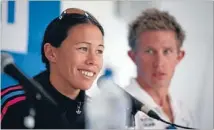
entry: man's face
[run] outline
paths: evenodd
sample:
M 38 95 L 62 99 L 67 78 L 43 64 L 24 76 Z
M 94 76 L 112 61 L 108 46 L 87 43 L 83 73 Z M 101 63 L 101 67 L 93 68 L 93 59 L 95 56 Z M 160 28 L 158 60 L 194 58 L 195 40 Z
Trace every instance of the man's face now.
M 84 90 L 86 90 L 90 88 L 93 82 L 97 76 L 101 69 L 103 64 L 103 52 L 104 48 L 103 41 L 103 37 L 101 32 L 97 26 L 90 24 L 81 24 L 76 26 L 75 26 L 69 30 L 67 38 L 63 41 L 60 47 L 55 49 L 56 56 L 56 60 L 54 64 L 55 65 L 55 69 L 57 69 L 59 75 L 74 88 Z
M 142 33 L 139 37 L 135 51 L 131 51 L 129 52 L 129 56 L 130 56 L 137 66 L 137 79 L 138 79 L 145 84 L 151 87 L 169 87 L 170 82 L 175 70 L 175 68 L 179 61 L 183 58 L 184 54 L 184 52 L 179 49 L 178 45 L 178 41 L 174 32 L 172 31 L 165 31 L 161 30 L 163 31 L 147 31 Z

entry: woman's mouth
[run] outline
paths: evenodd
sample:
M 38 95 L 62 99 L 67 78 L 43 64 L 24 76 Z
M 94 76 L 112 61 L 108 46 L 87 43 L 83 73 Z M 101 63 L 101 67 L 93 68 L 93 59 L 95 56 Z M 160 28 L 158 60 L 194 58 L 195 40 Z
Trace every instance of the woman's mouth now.
M 85 70 L 79 69 L 80 73 L 85 77 L 89 78 L 93 77 L 96 73 L 89 70 Z

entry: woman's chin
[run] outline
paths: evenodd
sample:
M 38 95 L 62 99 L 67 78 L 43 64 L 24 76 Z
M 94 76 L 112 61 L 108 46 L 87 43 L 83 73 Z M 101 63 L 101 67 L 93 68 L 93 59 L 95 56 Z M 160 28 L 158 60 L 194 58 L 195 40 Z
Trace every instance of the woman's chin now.
M 79 86 L 79 89 L 82 90 L 87 90 L 91 88 L 92 86 L 92 84 L 81 84 L 83 85 Z

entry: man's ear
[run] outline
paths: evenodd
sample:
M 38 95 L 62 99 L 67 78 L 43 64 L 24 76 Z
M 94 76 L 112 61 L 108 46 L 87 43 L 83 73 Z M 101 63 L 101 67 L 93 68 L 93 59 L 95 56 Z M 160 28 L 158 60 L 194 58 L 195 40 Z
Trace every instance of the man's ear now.
M 184 50 L 180 50 L 178 54 L 177 60 L 177 64 L 178 63 L 183 59 L 185 55 L 185 51 Z
M 131 50 L 129 50 L 128 53 L 128 55 L 134 63 L 136 62 L 135 57 L 136 53 L 135 55 L 135 51 Z
M 49 43 L 45 43 L 44 46 L 43 50 L 44 48 L 44 53 L 46 57 L 49 61 L 50 62 L 51 62 L 55 63 L 56 61 L 56 48 L 54 47 Z

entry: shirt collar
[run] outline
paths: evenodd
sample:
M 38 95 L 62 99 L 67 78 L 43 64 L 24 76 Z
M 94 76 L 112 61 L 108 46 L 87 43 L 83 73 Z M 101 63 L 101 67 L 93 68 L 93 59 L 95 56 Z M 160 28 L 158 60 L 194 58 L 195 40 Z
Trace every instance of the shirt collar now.
M 136 79 L 132 78 L 134 79 L 131 79 L 131 83 L 126 88 L 125 86 L 126 91 L 130 93 L 130 94 L 141 102 L 143 103 L 152 109 L 159 113 L 163 113 L 161 111 L 161 107 L 155 103 L 155 102 L 152 98 L 139 84 L 136 80 Z M 172 108 L 174 119 L 177 116 L 181 116 L 178 114 L 182 114 L 181 113 L 180 109 L 179 109 L 181 105 L 178 102 L 172 94 L 171 96 L 170 90 L 168 94 L 169 96 L 170 104 Z
M 33 78 L 38 81 L 51 96 L 56 100 L 60 107 L 61 108 L 65 108 L 63 107 L 67 108 L 67 107 L 75 105 L 76 107 L 76 103 L 79 102 L 83 103 L 85 99 L 85 91 L 83 91 L 81 90 L 79 94 L 75 100 L 69 98 L 62 94 L 56 89 L 55 88 L 50 82 L 49 77 L 50 73 L 47 71 L 43 71 L 45 72 L 42 72 Z
M 127 92 L 128 92 L 137 99 L 141 102 L 153 108 L 155 108 L 159 107 L 154 101 L 150 95 L 142 88 L 136 80 L 137 79 L 131 79 L 131 81 L 130 85 L 126 87 Z

